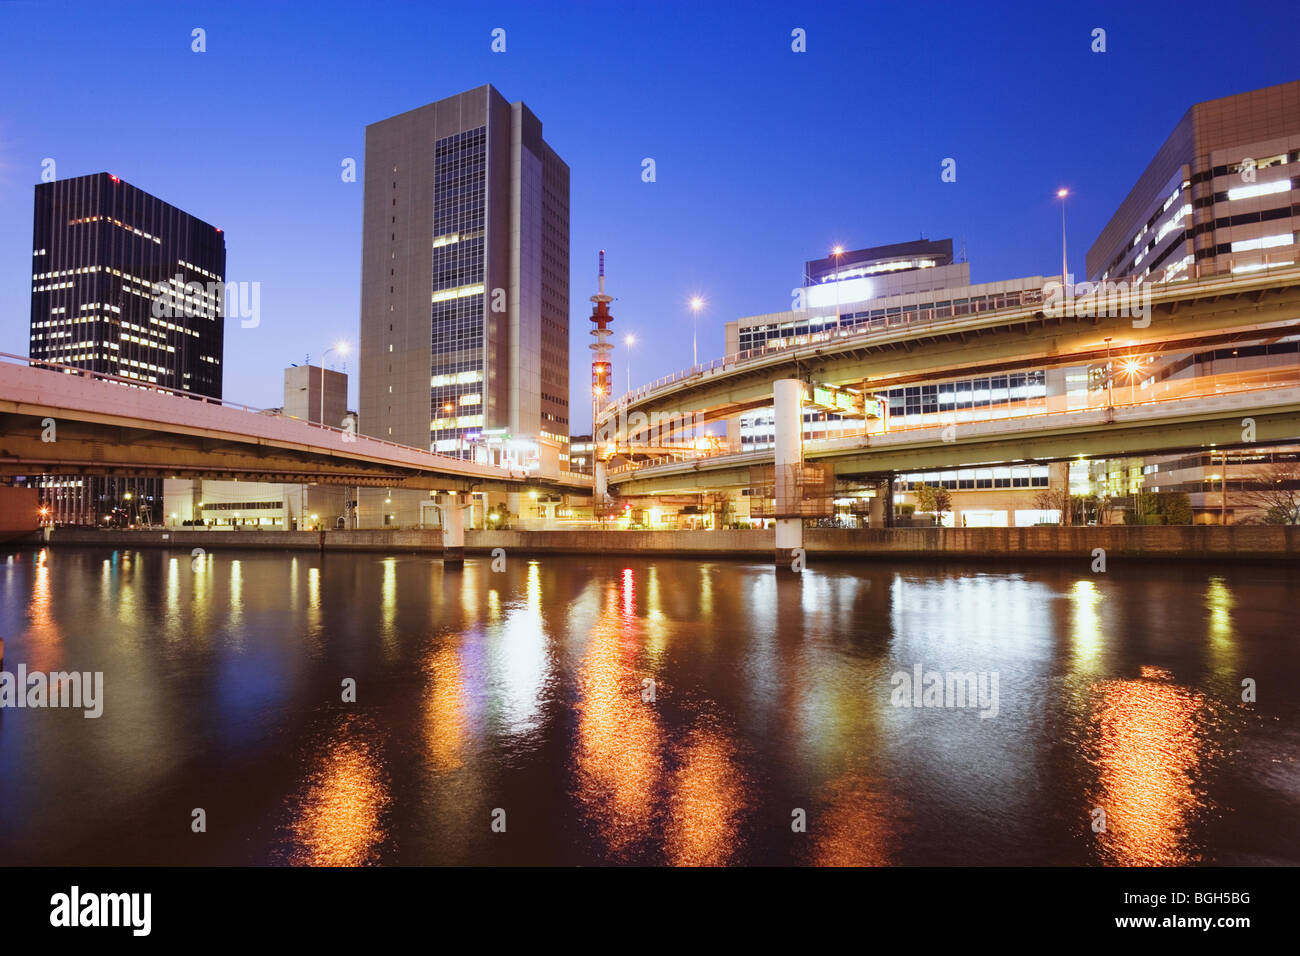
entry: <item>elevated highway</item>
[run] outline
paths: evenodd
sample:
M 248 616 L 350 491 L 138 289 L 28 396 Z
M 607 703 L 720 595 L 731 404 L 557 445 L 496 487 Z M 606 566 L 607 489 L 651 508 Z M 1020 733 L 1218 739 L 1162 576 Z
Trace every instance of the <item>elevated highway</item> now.
M 828 466 L 837 480 L 878 479 L 902 472 L 948 469 L 1033 462 L 1044 463 L 1082 458 L 1175 453 L 1300 441 L 1300 369 L 1230 389 L 1222 382 L 1191 379 L 1205 390 L 1197 394 L 1181 388 L 1161 398 L 1076 409 L 1049 406 L 1021 409 L 1021 414 L 978 421 L 944 421 L 885 433 L 803 442 L 803 460 Z M 750 468 L 774 462 L 772 450 L 653 462 L 610 470 L 608 480 L 623 496 L 691 493 L 749 486 Z
M 591 477 L 567 473 L 550 476 L 471 462 L 277 414 L 122 378 L 42 363 L 33 366 L 26 357 L 0 354 L 0 476 L 127 474 L 140 477 L 231 479 L 289 483 L 313 483 L 452 491 L 516 491 L 527 489 L 581 492 L 591 490 Z
M 1024 369 L 1084 364 L 1131 354 L 1179 353 L 1296 333 L 1300 316 L 1300 267 L 1281 267 L 1245 276 L 1216 276 L 1141 288 L 1139 318 L 1103 298 L 1091 303 L 1093 310 L 1125 314 L 1087 314 L 1088 299 L 1063 309 L 1046 300 L 972 315 L 944 316 L 933 310 L 918 313 L 914 321 L 886 321 L 792 338 L 783 346 L 769 346 L 732 355 L 671 375 L 631 392 L 607 406 L 600 415 L 597 433 L 623 441 L 630 415 L 686 415 L 695 426 L 726 419 L 747 410 L 772 406 L 772 382 L 787 378 L 876 392 L 908 383 Z

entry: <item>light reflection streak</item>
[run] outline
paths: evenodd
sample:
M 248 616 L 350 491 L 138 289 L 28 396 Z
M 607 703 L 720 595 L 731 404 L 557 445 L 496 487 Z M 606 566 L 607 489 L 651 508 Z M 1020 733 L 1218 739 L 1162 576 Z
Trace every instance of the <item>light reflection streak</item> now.
M 1103 856 L 1108 864 L 1130 866 L 1183 865 L 1197 862 L 1200 856 L 1187 842 L 1187 830 L 1201 803 L 1194 788 L 1199 782 L 1206 757 L 1197 738 L 1197 724 L 1205 708 L 1204 699 L 1172 681 L 1172 675 L 1157 668 L 1143 666 L 1140 679 L 1111 681 L 1098 686 L 1092 721 L 1092 742 L 1099 791 L 1095 805 L 1105 810 L 1106 832 L 1099 835 Z
M 469 734 L 469 719 L 467 711 L 467 692 L 457 649 L 450 638 L 446 638 L 428 659 L 425 668 L 428 677 L 423 706 L 424 739 L 431 763 L 436 772 L 445 773 L 462 767 L 464 750 Z
M 1104 640 L 1098 609 L 1102 600 L 1099 590 L 1091 580 L 1080 579 L 1073 584 L 1069 592 L 1070 610 L 1070 630 L 1073 670 L 1086 674 L 1095 671 L 1100 661 Z
M 810 862 L 815 865 L 833 867 L 882 866 L 890 864 L 899 834 L 901 811 L 895 800 L 880 791 L 880 782 L 860 772 L 849 772 L 829 784 L 825 808 L 807 826 L 814 840 Z
M 670 863 L 681 866 L 713 866 L 727 864 L 738 847 L 735 830 L 746 803 L 743 777 L 733 747 L 723 735 L 708 729 L 695 729 L 680 752 L 669 801 L 669 824 L 666 828 L 666 853 Z
M 327 744 L 317 766 L 310 772 L 302 792 L 295 802 L 294 815 L 289 826 L 297 842 L 290 855 L 290 863 L 303 866 L 359 866 L 378 862 L 379 850 L 387 835 L 383 819 L 391 800 L 380 755 L 356 719 L 347 718 Z
M 663 777 L 662 736 L 652 708 L 641 700 L 640 678 L 627 667 L 619 650 L 625 627 L 619 616 L 616 591 L 611 587 L 606 590 L 603 609 L 594 626 L 578 679 L 580 693 L 576 750 L 578 797 L 597 824 L 609 850 L 615 857 L 626 856 L 636 844 L 650 839 L 659 788 Z

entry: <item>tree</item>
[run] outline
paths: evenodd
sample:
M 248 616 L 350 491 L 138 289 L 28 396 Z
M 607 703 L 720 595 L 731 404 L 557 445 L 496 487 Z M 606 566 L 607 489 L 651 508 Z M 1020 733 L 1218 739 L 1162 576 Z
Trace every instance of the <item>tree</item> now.
M 952 509 L 952 500 L 950 490 L 941 486 L 935 489 L 933 498 L 934 510 L 941 516 Z
M 1187 525 L 1192 523 L 1193 515 L 1189 496 L 1184 492 L 1161 492 L 1139 491 L 1134 497 L 1134 505 L 1124 511 L 1124 523 L 1130 525 Z
M 936 514 L 940 516 L 951 510 L 952 500 L 950 491 L 942 486 L 931 487 L 923 482 L 913 490 L 917 500 L 916 507 L 917 512 Z
M 1249 474 L 1249 484 L 1241 493 L 1240 497 L 1263 513 L 1260 519 L 1264 524 L 1295 525 L 1300 524 L 1300 461 L 1276 461 L 1254 468 Z
M 1190 525 L 1193 520 L 1193 512 L 1188 494 L 1184 492 L 1158 492 L 1157 497 L 1157 511 L 1164 525 Z

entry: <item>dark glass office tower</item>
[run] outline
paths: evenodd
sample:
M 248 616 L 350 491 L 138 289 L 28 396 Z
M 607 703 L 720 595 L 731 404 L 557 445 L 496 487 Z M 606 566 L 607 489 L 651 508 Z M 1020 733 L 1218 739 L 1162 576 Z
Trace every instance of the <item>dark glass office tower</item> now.
M 109 174 L 102 173 L 36 185 L 33 239 L 33 273 L 29 354 L 34 362 L 44 361 L 105 373 L 217 398 L 221 397 L 225 247 L 222 231 Z M 151 479 L 46 476 L 37 480 L 57 522 L 98 523 L 120 507 L 128 519 L 161 518 L 161 482 Z
M 360 376 L 360 429 L 367 434 L 452 455 L 472 456 L 472 445 L 491 429 L 556 445 L 567 464 L 569 389 L 569 168 L 542 138 L 542 124 L 523 103 L 509 103 L 492 86 L 483 86 L 367 126 L 366 133 Z

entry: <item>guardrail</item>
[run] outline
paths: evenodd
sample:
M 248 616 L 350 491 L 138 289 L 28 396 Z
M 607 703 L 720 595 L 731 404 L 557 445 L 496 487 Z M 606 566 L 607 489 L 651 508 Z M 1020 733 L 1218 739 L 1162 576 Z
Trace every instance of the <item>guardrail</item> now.
M 1024 427 L 1026 431 L 1058 424 L 1058 416 L 1085 415 L 1101 412 L 1127 412 L 1201 399 L 1233 397 L 1285 387 L 1300 388 L 1300 368 L 1277 370 L 1262 370 L 1164 383 L 1174 394 L 1164 391 L 1161 396 L 1125 401 L 1091 401 L 1080 407 L 1048 410 L 1048 405 L 1068 402 L 1068 396 L 1054 396 L 1025 403 L 1020 413 L 960 418 L 947 418 L 897 426 L 882 432 L 804 440 L 805 453 L 824 452 L 870 446 L 874 443 L 892 444 L 895 436 L 908 437 L 919 432 L 941 430 L 950 426 L 990 426 L 1004 423 L 1035 422 Z M 725 459 L 747 460 L 765 450 L 738 453 L 727 450 L 706 451 L 688 458 L 665 456 L 641 462 L 629 462 L 610 471 L 611 476 L 689 462 L 706 460 L 715 465 L 726 464 Z M 1210 384 L 1210 389 L 1180 388 L 1184 383 L 1188 386 Z M 936 416 L 949 414 L 936 412 L 925 414 Z M 981 427 L 980 432 L 989 432 L 989 427 Z
M 999 313 L 1035 309 L 1044 303 L 1043 290 L 1021 290 L 1019 304 L 950 315 L 937 315 L 940 309 L 918 309 L 914 314 L 918 317 L 902 320 L 906 314 L 885 317 L 885 322 L 870 321 L 847 327 L 790 337 L 781 344 L 744 350 L 664 376 L 637 388 L 610 402 L 611 408 L 627 405 L 675 383 L 771 355 L 829 342 L 867 337 L 880 331 L 911 326 L 945 327 L 969 320 L 972 316 L 985 317 Z M 1208 292 L 1235 286 L 1247 289 L 1281 273 L 1300 272 L 1300 265 L 1278 265 L 1252 272 L 1241 278 L 1222 272 L 1142 285 L 1151 288 L 1152 304 L 1164 299 L 1178 297 L 1190 289 Z M 1122 282 L 1129 280 L 1116 278 L 1111 281 Z
M 413 446 L 406 445 L 289 415 L 275 409 L 263 409 L 232 401 L 171 388 L 129 377 L 100 372 L 54 362 L 0 352 L 0 361 L 53 370 L 94 380 L 117 384 L 148 392 L 192 400 L 208 405 L 236 410 L 297 423 L 338 435 L 350 435 L 358 440 L 399 449 L 404 452 L 417 451 L 448 462 L 466 461 Z

